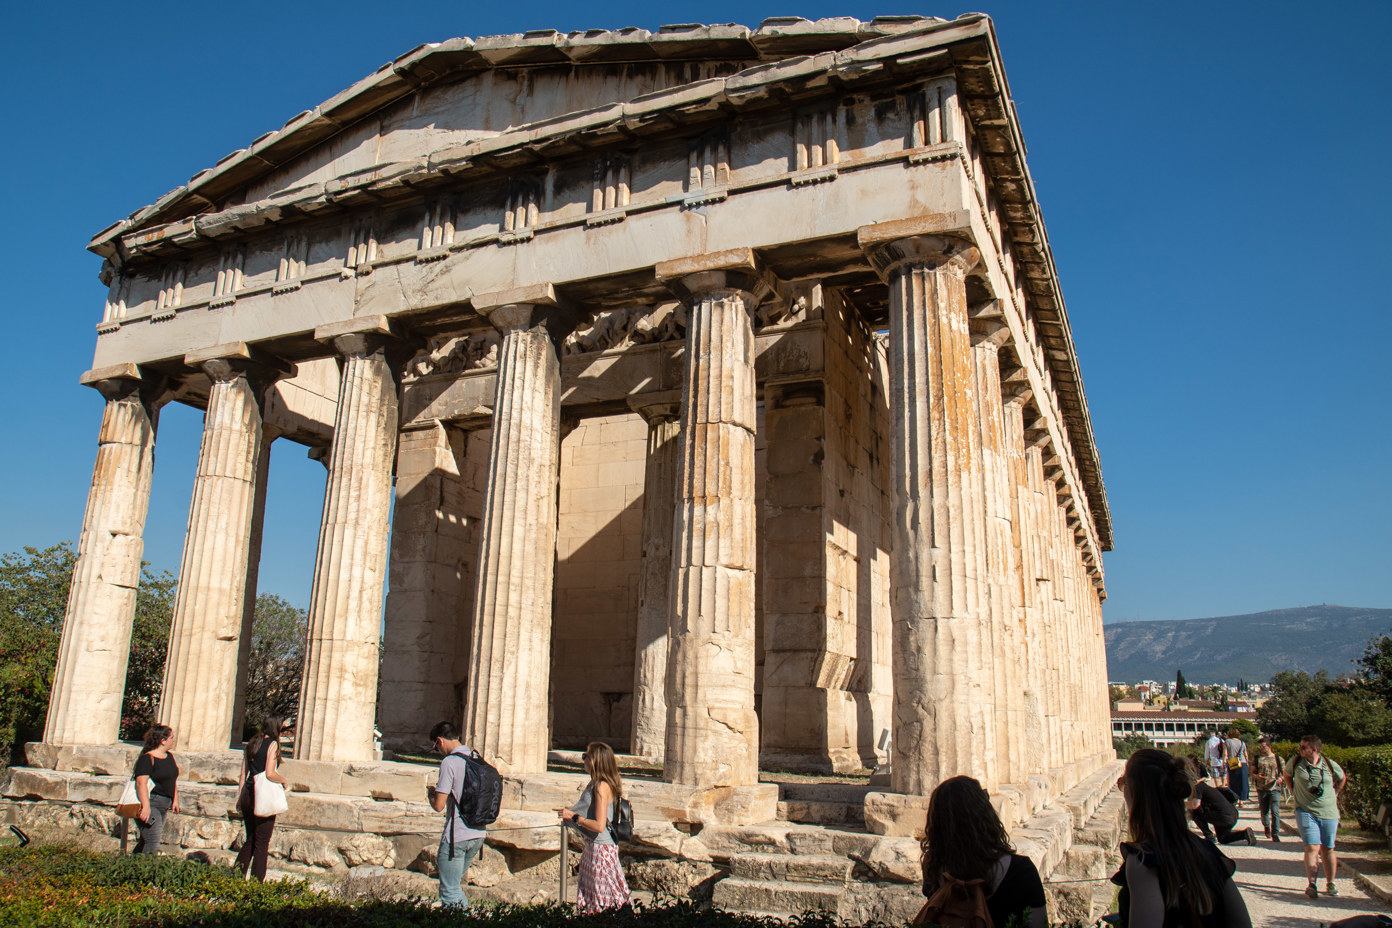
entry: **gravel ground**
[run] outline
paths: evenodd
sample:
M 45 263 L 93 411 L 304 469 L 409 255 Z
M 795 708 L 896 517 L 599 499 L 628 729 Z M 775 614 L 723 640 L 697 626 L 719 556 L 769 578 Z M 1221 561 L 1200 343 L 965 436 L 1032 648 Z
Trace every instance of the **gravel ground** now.
M 1238 864 L 1235 877 L 1251 915 L 1254 928 L 1279 928 L 1324 924 L 1353 915 L 1383 912 L 1388 908 L 1358 887 L 1349 873 L 1341 867 L 1336 882 L 1339 896 L 1322 895 L 1315 901 L 1303 895 L 1307 882 L 1304 873 L 1301 842 L 1294 835 L 1283 835 L 1281 843 L 1275 844 L 1265 839 L 1258 830 L 1256 847 L 1240 844 L 1222 847 L 1223 852 Z M 1244 824 L 1256 817 L 1243 811 Z M 1325 886 L 1321 871 L 1320 888 Z

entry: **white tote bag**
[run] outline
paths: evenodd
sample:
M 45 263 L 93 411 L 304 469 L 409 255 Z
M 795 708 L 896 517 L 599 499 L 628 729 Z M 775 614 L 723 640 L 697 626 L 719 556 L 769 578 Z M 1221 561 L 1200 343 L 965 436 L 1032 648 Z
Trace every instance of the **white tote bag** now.
M 135 818 L 139 815 L 141 805 L 133 776 L 126 784 L 122 794 L 117 804 L 116 809 L 117 814 L 124 818 Z
M 253 779 L 254 798 L 253 809 L 255 815 L 259 817 L 269 817 L 278 815 L 288 811 L 288 803 L 284 787 L 280 784 L 269 780 L 264 772 L 255 775 Z

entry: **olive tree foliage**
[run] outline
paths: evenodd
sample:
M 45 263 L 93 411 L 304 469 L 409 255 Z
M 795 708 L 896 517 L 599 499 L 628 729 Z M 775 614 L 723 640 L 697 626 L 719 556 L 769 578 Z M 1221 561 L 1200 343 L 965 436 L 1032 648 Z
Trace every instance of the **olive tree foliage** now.
M 41 549 L 32 547 L 0 555 L 0 766 L 22 762 L 24 743 L 42 738 L 76 555 L 69 541 Z M 158 718 L 177 579 L 166 571 L 156 571 L 143 564 L 133 624 L 119 732 L 122 739 L 138 739 Z M 248 679 L 247 719 L 256 721 L 271 712 L 293 717 L 297 709 L 307 614 L 276 595 L 264 594 L 257 597 Z
M 306 632 L 308 619 L 306 610 L 298 608 L 277 595 L 264 593 L 257 597 L 247 677 L 247 694 L 243 738 L 248 739 L 258 730 L 261 719 L 272 714 L 293 719 L 298 712 Z
M 1353 677 L 1330 678 L 1323 670 L 1313 676 L 1303 672 L 1281 671 L 1271 679 L 1272 696 L 1258 711 L 1261 729 L 1278 740 L 1298 741 L 1304 734 L 1317 734 L 1326 742 L 1344 747 L 1358 747 L 1392 742 L 1392 638 L 1379 636 L 1371 640 L 1358 664 L 1359 672 Z
M 69 541 L 41 549 L 27 546 L 20 551 L 0 555 L 0 763 L 21 762 L 24 743 L 42 738 L 76 553 Z M 135 737 L 150 724 L 162 684 L 164 657 L 172 614 L 174 578 L 166 572 L 154 572 L 147 564 L 142 567 L 120 727 L 121 737 Z

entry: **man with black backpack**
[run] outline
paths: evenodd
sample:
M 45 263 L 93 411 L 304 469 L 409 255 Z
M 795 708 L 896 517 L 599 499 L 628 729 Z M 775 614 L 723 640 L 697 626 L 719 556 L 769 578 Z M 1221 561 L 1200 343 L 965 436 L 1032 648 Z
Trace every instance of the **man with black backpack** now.
M 478 754 L 461 743 L 459 730 L 449 721 L 441 721 L 432 728 L 430 734 L 435 750 L 443 755 L 436 786 L 427 788 L 428 798 L 435 810 L 446 814 L 437 860 L 440 902 L 443 906 L 468 907 L 468 901 L 463 888 L 468 869 L 482 848 L 486 832 L 480 818 L 488 815 L 478 813 L 480 793 L 490 791 L 484 782 L 487 778 L 471 768 L 477 764 L 487 768 L 495 780 L 499 776 Z M 498 807 L 494 804 L 490 821 L 496 818 Z

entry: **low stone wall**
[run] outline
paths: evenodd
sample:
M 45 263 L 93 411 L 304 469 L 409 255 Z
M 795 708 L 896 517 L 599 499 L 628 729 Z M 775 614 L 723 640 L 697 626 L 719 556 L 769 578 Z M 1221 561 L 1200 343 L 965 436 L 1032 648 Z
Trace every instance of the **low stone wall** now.
M 632 777 L 625 782 L 635 807 L 635 836 L 620 849 L 632 889 L 665 897 L 712 898 L 722 908 L 755 912 L 830 911 L 851 922 L 908 920 L 922 903 L 917 837 L 869 833 L 853 819 L 868 788 L 847 784 L 788 784 L 763 784 L 755 790 L 692 790 Z M 401 763 L 331 764 L 291 761 L 280 766 L 292 786 L 289 811 L 279 817 L 271 847 L 272 868 L 297 875 L 342 878 L 366 894 L 432 894 L 441 816 L 425 803 L 425 787 L 437 774 L 433 766 Z M 40 835 L 78 841 L 104 850 L 116 848 L 121 821 L 113 811 L 139 749 L 133 746 L 89 747 L 30 745 L 30 767 L 10 769 L 0 790 L 0 824 L 17 824 Z M 1010 829 L 1018 849 L 1035 860 L 1048 886 L 1053 917 L 1091 917 L 1105 892 L 1123 811 L 1114 784 L 1121 764 L 1113 760 L 1057 800 Z M 585 781 L 580 774 L 549 773 L 508 779 L 502 813 L 490 829 L 486 848 L 469 873 L 469 885 L 483 897 L 519 903 L 557 898 L 560 834 L 554 809 L 574 803 Z M 165 847 L 227 861 L 241 845 L 243 827 L 234 808 L 239 754 L 179 754 L 181 813 L 168 819 Z M 780 820 L 794 816 L 815 822 Z

